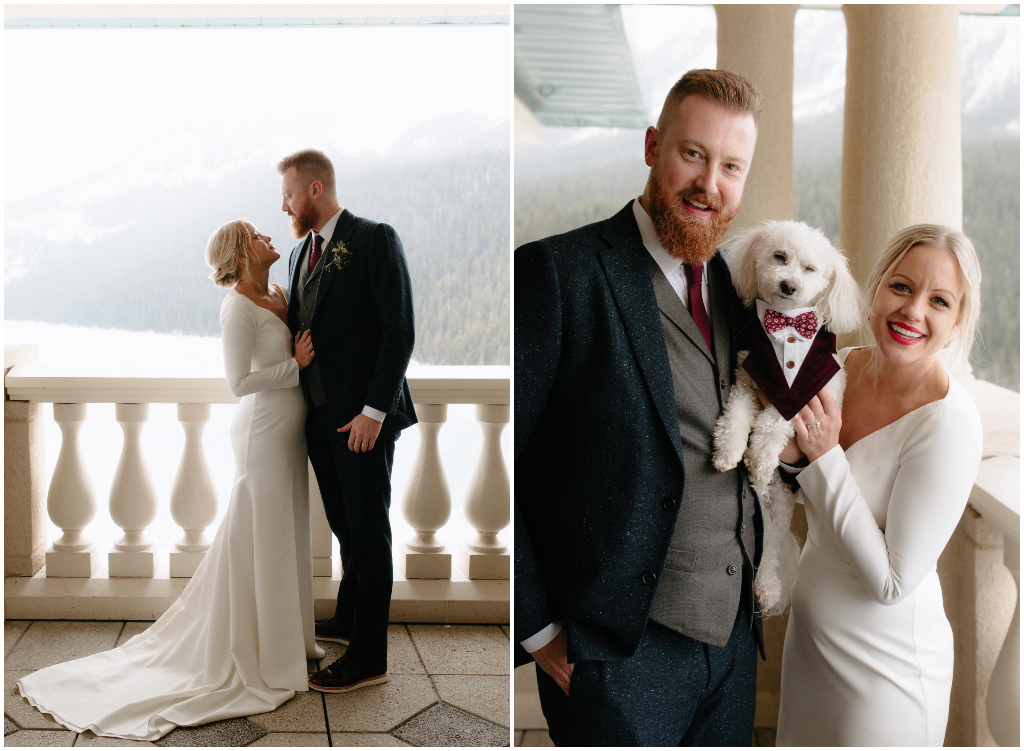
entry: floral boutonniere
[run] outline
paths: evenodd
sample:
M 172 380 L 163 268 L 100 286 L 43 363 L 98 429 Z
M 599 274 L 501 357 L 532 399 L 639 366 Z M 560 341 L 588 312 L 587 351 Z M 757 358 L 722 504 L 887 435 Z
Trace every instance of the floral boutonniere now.
M 354 256 L 353 251 L 348 248 L 343 241 L 339 240 L 327 247 L 328 259 L 325 265 L 325 269 L 335 268 L 339 271 L 343 270 L 352 263 Z

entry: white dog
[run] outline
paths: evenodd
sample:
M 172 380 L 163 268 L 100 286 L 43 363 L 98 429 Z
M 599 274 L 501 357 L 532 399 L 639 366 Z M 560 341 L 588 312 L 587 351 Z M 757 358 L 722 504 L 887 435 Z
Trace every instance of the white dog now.
M 789 530 L 795 497 L 777 473 L 780 453 L 795 433 L 789 420 L 825 383 L 841 408 L 846 379 L 835 358 L 835 335 L 851 332 L 860 325 L 864 307 L 862 295 L 847 266 L 846 258 L 816 229 L 797 221 L 770 221 L 735 236 L 726 257 L 735 288 L 748 309 L 756 307 L 760 321 L 739 354 L 735 385 L 715 429 L 713 465 L 720 471 L 730 470 L 744 458 L 750 478 L 763 507 L 764 541 L 762 560 L 754 585 L 763 613 L 770 615 L 785 612 L 795 578 L 800 546 Z M 775 406 L 763 407 L 757 392 L 765 393 Z

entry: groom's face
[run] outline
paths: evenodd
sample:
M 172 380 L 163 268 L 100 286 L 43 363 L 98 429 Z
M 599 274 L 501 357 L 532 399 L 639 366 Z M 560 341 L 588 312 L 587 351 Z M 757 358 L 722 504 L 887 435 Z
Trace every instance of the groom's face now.
M 753 155 L 757 132 L 753 116 L 736 112 L 701 95 L 694 94 L 686 97 L 664 121 L 662 130 L 648 128 L 645 146 L 645 159 L 651 170 L 644 196 L 646 207 L 662 245 L 670 254 L 688 263 L 700 263 L 710 260 L 740 207 L 743 189 Z
M 311 185 L 307 185 L 298 174 L 296 168 L 291 167 L 282 174 L 282 185 L 281 190 L 283 199 L 282 208 L 291 218 L 291 229 L 295 238 L 301 238 L 316 228 L 317 210 L 312 198 Z

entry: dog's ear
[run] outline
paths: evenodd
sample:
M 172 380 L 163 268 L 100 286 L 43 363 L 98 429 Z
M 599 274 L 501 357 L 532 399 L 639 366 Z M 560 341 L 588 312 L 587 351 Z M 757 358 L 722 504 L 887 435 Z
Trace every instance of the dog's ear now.
M 758 226 L 739 232 L 728 244 L 728 250 L 725 256 L 731 275 L 733 285 L 745 306 L 751 307 L 758 294 L 758 285 L 756 267 L 757 254 L 756 250 L 765 230 L 765 226 Z
M 865 306 L 861 290 L 848 268 L 848 261 L 840 252 L 836 250 L 836 262 L 833 268 L 833 277 L 818 307 L 824 326 L 834 334 L 839 335 L 850 333 L 860 326 L 864 314 Z

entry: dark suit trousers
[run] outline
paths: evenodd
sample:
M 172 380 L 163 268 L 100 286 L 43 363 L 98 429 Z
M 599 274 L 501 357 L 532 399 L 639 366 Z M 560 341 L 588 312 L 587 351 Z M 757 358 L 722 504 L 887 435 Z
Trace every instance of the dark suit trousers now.
M 540 699 L 553 742 L 559 746 L 750 746 L 752 736 L 756 695 L 756 642 L 749 625 L 749 607 L 741 607 L 727 646 L 716 647 L 679 634 L 649 620 L 637 651 L 626 660 L 578 661 L 574 667 L 568 697 L 546 673 L 537 668 Z
M 354 658 L 365 660 L 381 660 L 387 658 L 387 632 L 393 581 L 393 570 L 389 513 L 391 494 L 390 480 L 397 433 L 382 431 L 370 452 L 356 453 L 348 449 L 349 433 L 338 433 L 326 406 L 318 407 L 309 404 L 305 431 L 309 456 L 317 479 L 329 525 L 339 541 L 343 570 L 334 619 L 341 627 L 350 629 L 351 639 L 347 654 Z

